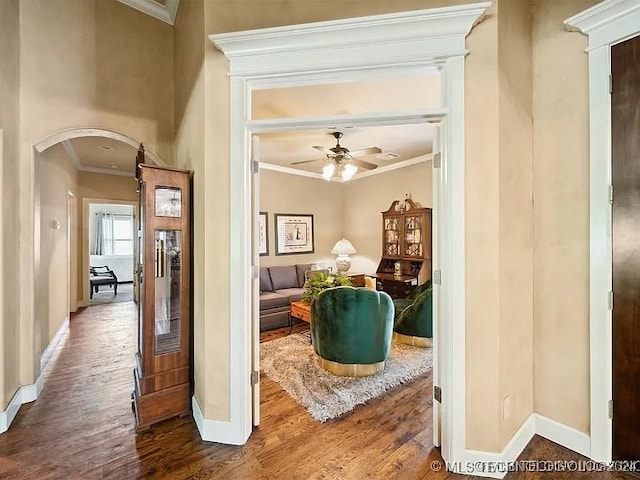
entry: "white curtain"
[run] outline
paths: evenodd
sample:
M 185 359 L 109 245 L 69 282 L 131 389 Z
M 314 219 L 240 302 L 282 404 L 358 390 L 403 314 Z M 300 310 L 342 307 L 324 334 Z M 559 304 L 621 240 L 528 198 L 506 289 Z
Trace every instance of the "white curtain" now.
M 96 227 L 96 232 L 94 250 L 93 254 L 98 255 L 113 255 L 113 214 L 99 212 L 95 214 L 97 215 Z

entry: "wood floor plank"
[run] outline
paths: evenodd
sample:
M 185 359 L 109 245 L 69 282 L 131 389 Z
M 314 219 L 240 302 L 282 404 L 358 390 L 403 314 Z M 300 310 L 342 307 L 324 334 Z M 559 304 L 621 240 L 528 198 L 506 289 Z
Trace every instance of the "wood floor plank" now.
M 431 461 L 443 461 L 432 442 L 431 379 L 429 375 L 416 379 L 377 398 L 341 417 L 324 423 L 317 422 L 274 381 L 262 374 L 262 422 L 243 447 L 202 442 L 192 418 L 177 418 L 155 425 L 147 431 L 136 435 L 134 417 L 130 403 L 136 340 L 135 307 L 131 302 L 90 307 L 73 316 L 68 331 L 43 372 L 45 387 L 37 402 L 22 407 L 9 431 L 0 436 L 0 478 L 13 480 L 104 479 L 122 480 L 141 479 L 307 480 L 311 479 L 360 480 L 464 479 L 475 478 L 432 471 Z M 520 458 L 551 460 L 576 460 L 585 458 L 536 436 Z M 507 475 L 508 479 L 554 479 L 570 478 L 564 473 L 535 474 L 520 472 Z M 581 478 L 625 479 L 638 477 L 627 474 L 585 472 Z M 262 333 L 260 341 L 269 341 L 287 335 L 289 328 Z M 294 333 L 308 331 L 307 323 L 293 326 Z

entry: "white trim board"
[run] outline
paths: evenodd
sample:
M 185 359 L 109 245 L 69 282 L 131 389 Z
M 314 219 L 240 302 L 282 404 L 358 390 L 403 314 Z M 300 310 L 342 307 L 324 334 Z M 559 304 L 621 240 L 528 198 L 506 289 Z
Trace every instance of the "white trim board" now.
M 63 339 L 69 328 L 69 316 L 67 316 L 48 345 L 43 352 L 40 357 L 40 372 L 44 369 L 54 351 Z
M 608 305 L 609 293 L 612 289 L 612 258 L 611 205 L 609 201 L 609 186 L 612 182 L 611 169 L 611 110 L 609 78 L 611 71 L 610 46 L 640 34 L 640 2 L 636 0 L 607 0 L 564 21 L 569 29 L 588 34 L 590 134 L 590 353 L 590 454 L 592 459 L 601 462 L 610 462 L 612 458 L 613 434 L 612 421 L 608 416 L 608 403 L 613 397 L 612 313 Z
M 81 128 L 61 131 L 53 134 L 38 142 L 34 147 L 37 152 L 40 153 L 54 145 L 74 138 L 91 137 L 102 137 L 107 138 L 125 143 L 137 149 L 139 148 L 141 142 L 118 132 L 97 128 Z M 157 165 L 166 166 L 166 163 L 151 149 L 145 145 L 145 158 L 147 158 Z
M 21 405 L 35 401 L 41 392 L 44 386 L 44 381 L 41 373 L 35 383 L 19 387 L 4 411 L 0 412 L 0 434 L 8 430 L 18 412 Z M 42 371 L 49 360 L 53 352 L 63 339 L 69 328 L 69 317 L 66 317 L 47 347 L 41 355 L 40 360 L 40 371 Z
M 40 375 L 34 384 L 27 385 L 19 387 L 17 391 L 9 403 L 6 409 L 0 412 L 0 434 L 6 432 L 15 418 L 22 404 L 34 402 L 41 392 L 44 386 L 44 381 L 42 375 Z
M 455 473 L 471 474 L 483 477 L 496 478 L 503 478 L 508 472 L 509 464 L 516 461 L 533 437 L 538 435 L 587 457 L 590 455 L 590 439 L 589 435 L 533 412 L 518 430 L 504 450 L 498 453 L 480 452 L 466 449 L 464 462 L 457 462 L 450 466 Z M 522 461 L 530 460 L 526 458 Z
M 432 268 L 442 270 L 442 283 L 434 291 L 434 297 L 442 297 L 433 321 L 442 323 L 440 354 L 433 364 L 439 368 L 444 401 L 440 420 L 442 427 L 442 455 L 448 461 L 462 460 L 465 455 L 466 418 L 465 413 L 465 278 L 465 218 L 464 75 L 465 37 L 491 4 L 486 3 L 415 11 L 311 24 L 215 35 L 209 37 L 230 61 L 230 96 L 231 108 L 230 131 L 230 239 L 230 259 L 234 260 L 230 272 L 230 350 L 230 416 L 235 438 L 248 438 L 251 433 L 252 417 L 252 392 L 250 382 L 252 342 L 253 302 L 251 284 L 253 238 L 252 179 L 249 148 L 251 135 L 259 133 L 278 122 L 250 121 L 251 89 L 284 87 L 325 82 L 329 79 L 339 82 L 388 73 L 391 68 L 398 75 L 440 69 L 445 109 L 433 115 L 442 121 L 442 176 L 438 174 L 434 192 L 443 192 L 438 225 L 434 227 L 440 236 L 438 262 Z M 404 122 L 407 118 L 394 118 L 392 113 L 370 114 L 369 122 L 381 125 L 395 120 Z M 289 127 L 298 130 L 309 119 L 296 119 Z M 335 126 L 353 118 L 332 117 Z M 428 116 L 418 115 L 413 121 L 429 121 Z
M 176 18 L 179 0 L 166 0 L 165 5 L 163 5 L 153 0 L 117 0 L 122 3 L 171 25 L 174 25 L 175 19 Z
M 242 445 L 247 441 L 242 435 L 238 436 L 238 429 L 230 422 L 214 420 L 204 418 L 202 411 L 194 394 L 192 398 L 192 405 L 193 417 L 201 437 L 203 441 L 215 442 L 234 445 Z

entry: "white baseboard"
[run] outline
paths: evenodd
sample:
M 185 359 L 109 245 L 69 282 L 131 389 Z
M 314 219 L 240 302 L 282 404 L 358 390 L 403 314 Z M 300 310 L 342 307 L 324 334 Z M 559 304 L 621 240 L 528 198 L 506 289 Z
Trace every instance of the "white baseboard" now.
M 214 420 L 204 418 L 202 411 L 199 406 L 194 395 L 192 399 L 193 416 L 202 440 L 207 441 L 235 445 L 244 445 L 249 437 L 244 436 L 237 427 L 235 429 L 233 424 L 229 422 Z
M 506 474 L 508 464 L 516 460 L 530 441 L 536 434 L 573 451 L 590 458 L 590 436 L 586 434 L 536 413 L 532 413 L 514 435 L 509 443 L 502 452 L 497 453 L 471 450 L 466 450 L 464 460 L 451 466 L 454 473 L 463 473 L 492 478 L 503 478 Z
M 21 405 L 35 401 L 42 390 L 44 382 L 41 374 L 34 384 L 19 387 L 17 391 L 12 398 L 5 410 L 0 412 L 0 434 L 6 432 L 10 426 L 18 412 Z
M 67 316 L 50 342 L 46 348 L 41 355 L 40 360 L 40 371 L 42 371 L 49 360 L 53 352 L 60 342 L 67 331 L 69 327 L 69 317 Z
M 456 465 L 456 473 L 464 473 L 483 477 L 496 478 L 503 478 L 507 472 L 507 463 L 515 461 L 536 433 L 535 428 L 535 419 L 532 413 L 514 435 L 503 451 L 499 453 L 470 450 L 466 450 L 464 461 Z
M 536 433 L 545 438 L 589 458 L 591 453 L 591 439 L 589 434 L 577 430 L 538 414 L 533 414 L 535 418 Z

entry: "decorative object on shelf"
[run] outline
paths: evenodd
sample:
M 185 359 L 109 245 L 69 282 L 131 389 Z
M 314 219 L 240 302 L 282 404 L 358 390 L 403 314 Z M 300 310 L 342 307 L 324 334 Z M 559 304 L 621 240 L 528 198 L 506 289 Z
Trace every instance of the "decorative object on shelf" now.
M 276 234 L 276 255 L 284 255 L 308 253 L 314 253 L 314 242 L 313 215 L 309 214 L 275 214 Z
M 402 274 L 402 264 L 400 261 L 396 261 L 395 263 L 394 261 L 394 275 L 399 276 L 403 275 Z
M 258 225 L 257 229 L 258 239 L 258 252 L 260 256 L 269 256 L 268 233 L 268 212 L 260 212 L 258 216 Z
M 388 210 L 382 213 L 382 257 L 376 272 L 377 288 L 385 291 L 394 298 L 405 298 L 415 286 L 423 283 L 431 278 L 431 259 L 432 209 L 420 207 L 413 202 L 408 193 L 403 201 L 397 200 L 392 203 Z
M 348 271 L 351 266 L 351 258 L 348 256 L 351 254 L 355 254 L 356 250 L 349 240 L 344 239 L 340 240 L 335 244 L 330 253 L 338 255 L 336 261 L 336 265 L 339 272 L 344 272 Z
M 302 297 L 302 300 L 310 304 L 318 295 L 322 291 L 329 288 L 340 286 L 352 286 L 352 282 L 350 278 L 342 273 L 334 274 L 330 274 L 323 272 L 319 272 L 319 273 L 312 275 L 307 279 L 305 290 Z

